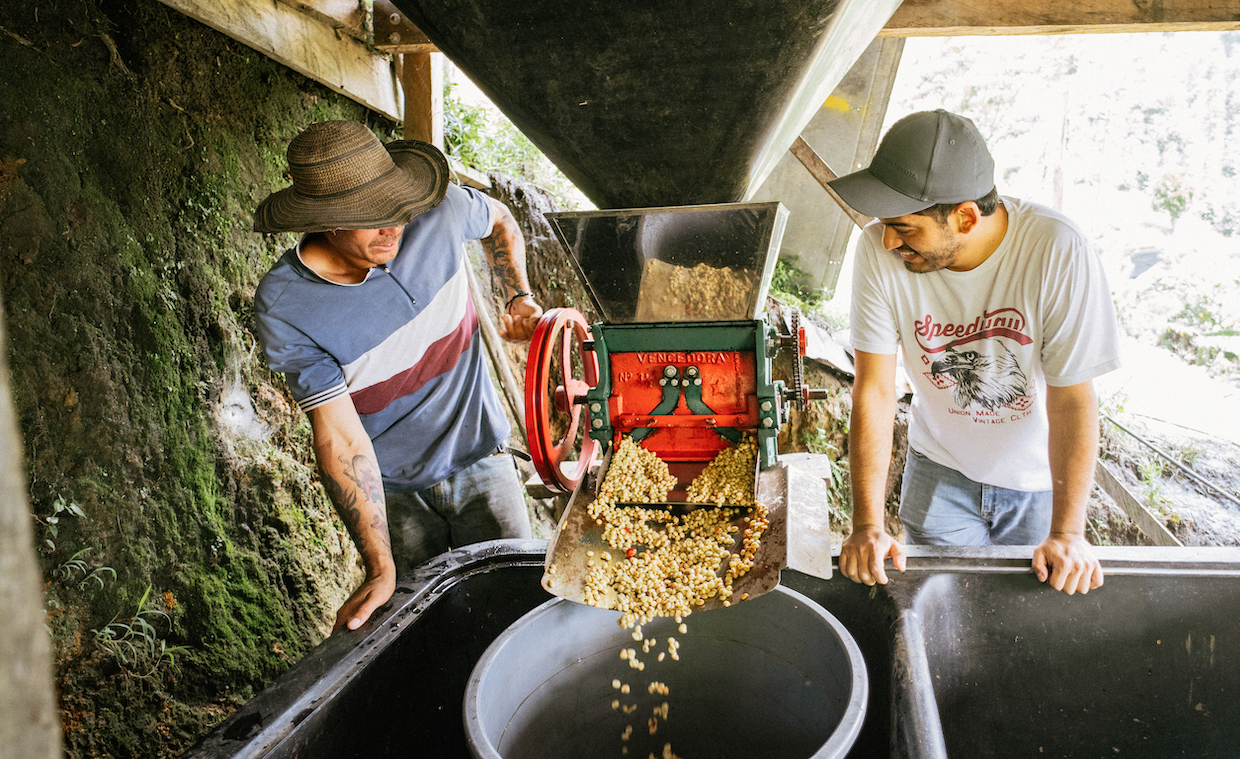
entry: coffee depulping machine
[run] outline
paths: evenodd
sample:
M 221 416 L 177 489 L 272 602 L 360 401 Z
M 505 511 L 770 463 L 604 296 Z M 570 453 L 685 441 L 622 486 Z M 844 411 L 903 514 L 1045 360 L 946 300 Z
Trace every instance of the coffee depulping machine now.
M 822 478 L 778 462 L 777 436 L 790 408 L 825 394 L 806 387 L 803 380 L 804 333 L 794 312 L 789 334 L 766 321 L 764 307 L 788 211 L 778 203 L 739 203 L 547 214 L 603 321 L 591 325 L 576 309 L 552 309 L 543 316 L 533 336 L 526 375 L 526 416 L 531 453 L 536 470 L 548 488 L 571 495 L 548 551 L 543 586 L 556 595 L 581 602 L 589 554 L 604 550 L 603 530 L 587 512 L 605 478 L 611 454 L 626 435 L 663 459 L 679 483 L 668 496 L 668 508 L 711 508 L 685 503 L 687 487 L 718 453 L 747 434 L 756 443 L 755 500 L 768 506 L 770 522 L 751 571 L 734 583 L 735 597 L 754 598 L 776 587 L 783 566 L 829 579 L 831 556 L 827 494 Z M 789 383 L 771 378 L 774 352 L 783 349 L 794 350 L 793 377 Z M 702 609 L 722 605 L 716 597 Z

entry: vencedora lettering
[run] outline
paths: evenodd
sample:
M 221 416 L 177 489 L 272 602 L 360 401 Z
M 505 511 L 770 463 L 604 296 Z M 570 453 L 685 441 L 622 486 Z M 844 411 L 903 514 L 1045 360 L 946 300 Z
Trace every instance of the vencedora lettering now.
M 721 352 L 709 352 L 687 353 L 678 352 L 672 353 L 655 352 L 647 353 L 637 353 L 639 362 L 643 363 L 666 364 L 700 364 L 709 363 L 713 364 L 725 362 L 727 357 Z

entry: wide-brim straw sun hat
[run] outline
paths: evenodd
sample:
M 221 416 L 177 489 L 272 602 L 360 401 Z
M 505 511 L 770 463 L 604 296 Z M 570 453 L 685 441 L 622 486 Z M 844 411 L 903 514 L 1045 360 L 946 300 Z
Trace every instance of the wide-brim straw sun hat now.
M 435 146 L 415 140 L 392 141 L 385 146 L 364 124 L 350 121 L 330 121 L 313 124 L 291 141 L 286 154 L 293 185 L 272 194 L 260 203 L 255 212 L 255 232 L 320 232 L 338 229 L 376 229 L 400 226 L 442 203 L 451 174 L 445 157 Z

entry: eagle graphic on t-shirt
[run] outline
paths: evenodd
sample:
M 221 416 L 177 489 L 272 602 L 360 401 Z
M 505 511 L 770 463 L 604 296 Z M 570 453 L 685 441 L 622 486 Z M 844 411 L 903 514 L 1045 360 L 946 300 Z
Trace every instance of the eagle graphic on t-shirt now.
M 968 410 L 974 405 L 991 412 L 1005 406 L 1019 406 L 1028 395 L 1028 381 L 1015 356 L 1001 341 L 995 340 L 991 343 L 997 347 L 997 352 L 993 355 L 971 350 L 961 350 L 953 347 L 947 349 L 943 356 L 931 364 L 929 376 L 941 388 L 941 378 L 944 374 L 952 379 L 954 401 L 961 410 Z

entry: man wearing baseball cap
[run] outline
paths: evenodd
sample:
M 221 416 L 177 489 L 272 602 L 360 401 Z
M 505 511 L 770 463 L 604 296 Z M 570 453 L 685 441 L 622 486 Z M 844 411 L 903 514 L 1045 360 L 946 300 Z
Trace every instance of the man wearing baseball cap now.
M 351 534 L 364 563 L 366 578 L 339 610 L 335 626 L 356 629 L 394 593 L 397 574 L 452 547 L 497 538 L 523 538 L 531 534 L 521 482 L 506 446 L 511 429 L 483 359 L 478 315 L 471 301 L 463 242 L 478 238 L 504 291 L 503 335 L 512 340 L 529 340 L 542 310 L 531 296 L 524 266 L 524 240 L 507 206 L 479 192 L 450 183 L 447 161 L 437 148 L 411 139 L 383 144 L 364 124 L 331 120 L 310 126 L 290 142 L 287 155 L 293 185 L 270 195 L 255 210 L 255 232 L 302 232 L 302 237 L 266 274 L 254 295 L 259 337 L 272 369 L 285 374 L 291 394 L 310 418 L 315 452 L 327 492 Z
M 1082 232 L 1066 217 L 1047 207 L 996 194 L 993 159 L 972 120 L 943 110 L 914 113 L 897 121 L 883 138 L 870 167 L 829 183 L 851 207 L 878 220 L 864 229 L 856 250 L 851 325 L 856 367 L 850 435 L 854 528 L 841 549 L 840 572 L 864 584 L 886 583 L 885 558 L 903 571 L 905 551 L 884 529 L 884 495 L 892 447 L 897 349 L 914 390 L 909 425 L 909 450 L 901 488 L 900 517 L 909 543 L 939 545 L 1030 545 L 1035 575 L 1058 591 L 1084 593 L 1103 584 L 1103 571 L 1083 533 L 1098 444 L 1097 400 L 1091 380 L 1119 366 L 1118 334 L 1110 292 L 1099 260 Z

